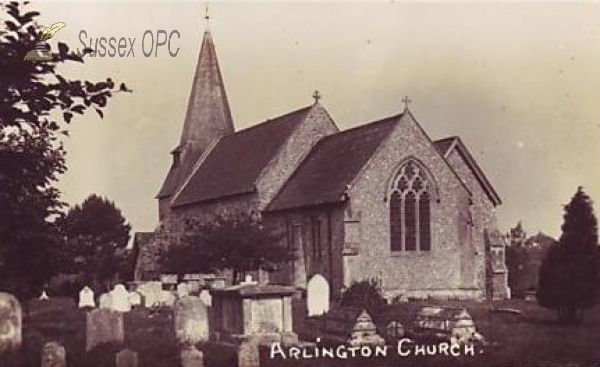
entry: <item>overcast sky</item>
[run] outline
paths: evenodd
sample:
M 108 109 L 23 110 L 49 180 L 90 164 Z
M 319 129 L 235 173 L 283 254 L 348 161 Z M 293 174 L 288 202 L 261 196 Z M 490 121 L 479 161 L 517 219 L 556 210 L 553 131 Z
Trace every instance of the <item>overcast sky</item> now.
M 504 201 L 497 214 L 502 232 L 520 220 L 531 234 L 541 230 L 552 235 L 559 235 L 563 207 L 581 184 L 595 201 L 600 203 L 600 3 L 444 2 L 348 2 L 260 3 L 210 2 L 210 25 L 237 130 L 312 103 L 311 95 L 316 88 L 323 95 L 322 102 L 342 130 L 400 112 L 405 93 L 414 101 L 409 108 L 433 140 L 459 134 Z M 62 69 L 68 76 L 97 80 L 109 77 L 127 83 L 135 93 L 117 95 L 109 104 L 103 121 L 92 113 L 74 120 L 67 144 L 69 170 L 59 182 L 65 200 L 74 205 L 93 193 L 107 196 L 119 206 L 136 231 L 153 230 L 157 222 L 157 206 L 154 198 L 170 165 L 170 151 L 178 143 L 205 24 L 203 2 L 52 2 L 29 5 L 42 13 L 40 21 L 44 26 L 63 20 L 67 25 L 50 42 L 54 50 L 59 40 L 81 49 L 80 30 L 87 31 L 86 43 L 99 37 L 134 38 L 135 57 L 89 58 L 85 64 Z M 143 57 L 142 40 L 145 30 L 179 31 L 180 38 L 172 37 L 171 51 L 181 48 L 176 57 L 170 57 L 166 47 L 159 48 L 157 57 Z M 144 46 L 150 48 L 149 35 Z

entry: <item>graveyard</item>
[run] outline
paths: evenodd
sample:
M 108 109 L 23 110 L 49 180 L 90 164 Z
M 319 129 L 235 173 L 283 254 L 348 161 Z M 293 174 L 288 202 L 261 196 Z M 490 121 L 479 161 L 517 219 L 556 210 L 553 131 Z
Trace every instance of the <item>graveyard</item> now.
M 97 296 L 89 289 L 82 289 L 79 300 L 44 295 L 43 299 L 34 299 L 21 305 L 22 324 L 12 330 L 20 328 L 21 346 L 11 353 L 4 353 L 2 367 L 144 367 L 205 366 L 209 367 L 350 366 L 502 366 L 591 366 L 600 359 L 600 351 L 592 347 L 594 342 L 600 339 L 600 307 L 591 308 L 585 315 L 585 323 L 578 326 L 558 325 L 552 311 L 542 308 L 535 302 L 522 300 L 470 301 L 413 300 L 387 304 L 380 313 L 371 316 L 364 310 L 331 304 L 315 306 L 330 310 L 319 316 L 308 316 L 309 308 L 316 309 L 290 287 L 263 285 L 248 280 L 239 285 L 193 291 L 183 284 L 165 291 L 159 281 L 139 285 L 137 291 L 128 291 L 124 285 L 118 285 L 110 292 Z M 436 351 L 427 356 L 399 352 L 398 341 L 407 339 L 416 324 L 431 329 L 449 326 L 453 328 L 474 328 L 485 338 L 485 347 L 474 349 L 475 355 L 452 356 Z M 7 317 L 3 317 L 1 345 L 7 346 L 6 323 Z M 367 346 L 388 349 L 384 357 L 367 350 Z M 344 347 L 344 354 L 331 357 L 326 352 Z M 304 350 L 303 354 L 284 354 L 291 349 Z M 273 354 L 273 345 L 280 347 L 280 352 Z

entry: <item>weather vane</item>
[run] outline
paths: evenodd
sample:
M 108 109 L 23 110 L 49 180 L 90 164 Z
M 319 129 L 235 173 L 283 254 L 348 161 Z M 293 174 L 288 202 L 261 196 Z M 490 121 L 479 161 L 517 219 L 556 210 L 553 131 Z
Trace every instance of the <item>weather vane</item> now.
M 46 28 L 41 32 L 40 37 L 40 41 L 36 44 L 35 48 L 27 53 L 24 58 L 25 61 L 48 61 L 53 60 L 53 55 L 50 50 L 50 46 L 46 41 L 53 37 L 55 33 L 67 25 L 63 22 L 57 22 Z

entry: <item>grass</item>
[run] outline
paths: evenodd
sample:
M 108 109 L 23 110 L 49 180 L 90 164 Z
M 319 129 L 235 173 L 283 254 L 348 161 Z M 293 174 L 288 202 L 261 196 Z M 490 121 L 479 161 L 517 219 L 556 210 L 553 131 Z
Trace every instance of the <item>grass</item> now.
M 410 326 L 414 317 L 422 306 L 435 304 L 465 307 L 474 318 L 477 328 L 493 346 L 481 356 L 460 358 L 442 357 L 412 359 L 408 358 L 399 358 L 395 352 L 390 354 L 387 359 L 308 360 L 301 361 L 287 360 L 271 360 L 263 354 L 261 367 L 398 367 L 442 366 L 457 367 L 461 366 L 504 367 L 513 366 L 530 367 L 595 367 L 600 366 L 600 305 L 587 312 L 583 325 L 567 326 L 555 323 L 555 313 L 540 307 L 535 303 L 518 300 L 509 300 L 500 302 L 488 303 L 449 301 L 408 302 L 388 306 L 376 319 L 377 326 L 383 329 L 392 320 L 400 321 L 406 328 Z M 90 353 L 85 354 L 85 311 L 76 308 L 69 304 L 63 308 L 35 309 L 24 320 L 24 343 L 21 355 L 7 363 L 3 363 L 1 367 L 40 367 L 40 350 L 46 342 L 57 341 L 66 347 L 69 367 L 114 367 L 114 353 L 124 347 L 137 351 L 140 359 L 139 367 L 179 367 L 179 350 L 176 342 L 172 311 L 165 310 L 158 313 L 151 313 L 146 309 L 135 310 L 125 315 L 125 342 L 123 346 L 105 345 Z M 489 312 L 491 307 L 521 310 L 521 315 Z M 301 313 L 294 312 L 295 328 L 302 328 Z

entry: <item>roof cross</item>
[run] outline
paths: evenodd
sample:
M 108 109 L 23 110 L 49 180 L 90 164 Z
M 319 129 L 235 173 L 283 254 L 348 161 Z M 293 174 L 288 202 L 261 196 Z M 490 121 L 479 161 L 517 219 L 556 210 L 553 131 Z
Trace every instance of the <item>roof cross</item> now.
M 208 26 L 208 24 L 210 19 L 209 12 L 209 6 L 208 1 L 205 5 L 205 13 L 204 18 Z
M 321 98 L 321 95 L 319 91 L 317 90 L 315 90 L 312 96 L 314 99 L 316 104 L 317 103 L 318 103 Z
M 408 105 L 413 102 L 412 101 L 412 100 L 408 98 L 409 97 L 405 95 L 401 101 L 404 103 L 405 107 L 405 109 L 408 109 Z

